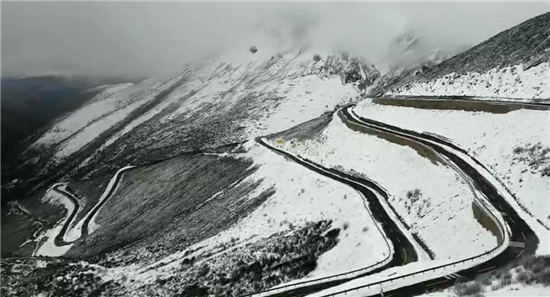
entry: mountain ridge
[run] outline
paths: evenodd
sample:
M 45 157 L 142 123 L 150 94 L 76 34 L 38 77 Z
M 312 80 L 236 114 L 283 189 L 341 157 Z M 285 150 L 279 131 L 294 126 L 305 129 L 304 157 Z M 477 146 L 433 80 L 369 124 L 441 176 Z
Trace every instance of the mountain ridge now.
M 385 94 L 412 94 L 405 92 L 408 87 L 425 83 L 433 83 L 439 79 L 443 79 L 441 83 L 436 86 L 447 85 L 454 79 L 474 73 L 484 74 L 492 71 L 497 72 L 508 67 L 513 72 L 512 68 L 523 65 L 518 71 L 525 71 L 550 62 L 550 54 L 548 50 L 550 46 L 550 30 L 546 29 L 550 26 L 550 12 L 535 17 L 497 34 L 466 51 L 456 55 L 432 67 L 427 67 L 423 72 L 407 72 L 397 77 L 389 84 L 378 86 L 372 93 L 377 96 Z M 416 95 L 431 95 L 429 89 Z M 495 98 L 500 94 L 494 93 Z M 450 93 L 447 95 L 460 95 Z M 505 93 L 499 95 L 505 97 Z M 452 78 L 446 76 L 454 76 Z M 487 80 L 488 78 L 480 78 Z

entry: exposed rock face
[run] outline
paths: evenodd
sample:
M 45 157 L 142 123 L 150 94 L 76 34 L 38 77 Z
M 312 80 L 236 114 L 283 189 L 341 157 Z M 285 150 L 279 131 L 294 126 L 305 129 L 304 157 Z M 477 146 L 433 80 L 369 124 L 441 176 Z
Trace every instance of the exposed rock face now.
M 372 64 L 368 63 L 365 59 L 357 57 L 351 57 L 345 52 L 339 54 L 330 55 L 324 60 L 321 62 L 325 62 L 318 68 L 318 74 L 324 76 L 330 76 L 337 75 L 341 77 L 343 84 L 353 84 L 360 90 L 364 92 L 368 87 L 373 85 L 375 81 L 381 77 L 380 71 Z

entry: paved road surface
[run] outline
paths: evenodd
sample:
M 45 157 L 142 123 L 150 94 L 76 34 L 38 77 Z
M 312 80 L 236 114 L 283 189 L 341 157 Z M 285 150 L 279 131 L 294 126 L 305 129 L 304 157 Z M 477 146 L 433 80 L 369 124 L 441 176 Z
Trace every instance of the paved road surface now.
M 298 158 L 282 150 L 267 145 L 260 139 L 256 139 L 260 144 L 313 171 L 340 182 L 348 185 L 362 193 L 369 203 L 369 208 L 375 220 L 381 224 L 384 232 L 390 240 L 394 250 L 391 261 L 384 266 L 364 274 L 351 278 L 340 280 L 330 281 L 326 283 L 294 289 L 281 293 L 274 294 L 269 296 L 302 296 L 336 285 L 349 281 L 349 280 L 380 272 L 391 267 L 404 265 L 412 262 L 416 262 L 418 258 L 415 249 L 409 240 L 401 231 L 382 206 L 374 191 L 378 192 L 384 198 L 385 192 L 379 186 L 368 180 L 346 174 L 331 168 L 327 168 L 323 166 L 306 159 Z
M 391 133 L 425 145 L 448 158 L 474 181 L 476 188 L 482 192 L 493 205 L 497 209 L 502 213 L 504 219 L 511 229 L 510 244 L 504 252 L 490 260 L 474 267 L 444 277 L 436 278 L 385 293 L 384 296 L 409 296 L 445 288 L 454 284 L 457 279 L 473 279 L 478 275 L 506 265 L 522 255 L 534 254 L 537 248 L 539 240 L 529 226 L 523 221 L 515 210 L 486 178 L 471 165 L 456 155 L 453 150 L 466 151 L 453 144 L 433 136 L 411 131 L 390 125 L 361 117 L 355 114 L 351 115 L 353 106 L 348 106 L 340 111 L 347 121 L 377 130 Z
M 67 197 L 74 204 L 74 208 L 72 212 L 62 228 L 58 234 L 54 239 L 54 244 L 58 246 L 62 246 L 71 244 L 75 241 L 71 242 L 66 242 L 64 241 L 64 237 L 68 229 L 75 217 L 79 210 L 80 206 L 78 199 L 71 194 L 66 191 L 61 189 L 61 185 L 57 185 L 53 187 L 53 190 Z

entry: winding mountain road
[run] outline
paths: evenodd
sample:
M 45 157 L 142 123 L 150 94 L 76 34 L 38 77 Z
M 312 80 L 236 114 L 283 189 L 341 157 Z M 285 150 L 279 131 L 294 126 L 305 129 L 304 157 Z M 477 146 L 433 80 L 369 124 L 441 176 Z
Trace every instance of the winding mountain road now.
M 479 201 L 482 207 L 487 200 L 494 208 L 485 210 L 490 214 L 496 209 L 501 215 L 506 226 L 502 226 L 499 219 L 493 215 L 493 220 L 500 226 L 499 230 L 504 238 L 500 239 L 499 246 L 485 253 L 450 263 L 385 279 L 381 281 L 367 283 L 327 294 L 322 297 L 346 295 L 345 294 L 377 286 L 390 288 L 384 292 L 384 296 L 409 296 L 446 288 L 453 285 L 457 280 L 472 279 L 477 276 L 508 264 L 523 255 L 535 254 L 539 240 L 533 231 L 493 183 L 486 176 L 491 173 L 482 163 L 467 154 L 465 150 L 443 137 L 434 134 L 411 131 L 361 117 L 353 112 L 353 104 L 339 109 L 338 114 L 345 123 L 359 126 L 400 137 L 431 149 L 438 154 L 472 186 L 473 193 L 477 196 L 474 189 L 485 197 Z M 364 274 L 362 276 L 370 275 L 388 268 L 405 264 L 399 264 L 399 249 L 408 252 L 415 250 L 381 205 L 374 192 L 380 195 L 385 192 L 374 182 L 328 168 L 301 157 L 293 155 L 268 144 L 261 139 L 256 139 L 260 144 L 318 173 L 351 186 L 366 197 L 376 220 L 382 224 L 384 231 L 392 243 L 395 251 L 391 262 L 384 266 Z M 254 296 L 301 296 L 343 283 L 357 277 L 335 281 L 329 280 L 322 284 L 308 285 L 277 292 L 264 291 Z M 408 278 L 402 285 L 395 285 Z M 380 296 L 379 292 L 370 296 Z M 426 275 L 432 273 L 431 277 Z
M 74 208 L 72 212 L 60 231 L 54 240 L 55 245 L 60 246 L 68 245 L 74 243 L 74 241 L 68 242 L 64 240 L 65 235 L 72 223 L 78 213 L 80 209 L 80 204 L 77 198 L 69 192 L 62 189 L 62 185 L 55 185 L 53 188 L 54 191 L 60 194 L 65 196 L 74 204 Z
M 399 136 L 422 144 L 429 147 L 440 154 L 448 158 L 465 174 L 471 178 L 477 189 L 485 195 L 488 199 L 503 215 L 506 222 L 512 230 L 511 240 L 518 242 L 526 242 L 524 253 L 530 254 L 534 253 L 538 246 L 538 239 L 533 231 L 517 212 L 508 202 L 491 182 L 469 162 L 459 156 L 458 152 L 469 157 L 474 162 L 480 165 L 488 171 L 478 160 L 468 155 L 464 149 L 460 148 L 456 145 L 437 137 L 432 134 L 424 134 L 404 129 L 361 117 L 354 113 L 351 107 L 347 107 L 341 111 L 347 120 L 370 128 L 392 133 Z
M 100 200 L 85 216 L 81 230 L 81 239 L 87 237 L 90 233 L 90 223 L 94 218 L 100 210 L 114 193 L 121 179 L 124 172 L 134 167 L 132 166 L 126 166 L 116 172 L 113 178 L 112 178 Z
M 78 241 L 87 238 L 91 232 L 90 229 L 90 225 L 99 211 L 112 196 L 115 192 L 124 172 L 134 167 L 131 166 L 126 166 L 117 171 L 109 183 L 100 199 L 78 224 L 73 224 L 74 219 L 81 209 L 79 200 L 71 193 L 63 189 L 64 184 L 57 184 L 53 186 L 52 190 L 66 197 L 74 204 L 74 208 L 58 234 L 54 237 L 54 245 L 60 247 L 73 244 Z M 65 240 L 66 236 L 68 232 L 80 228 L 80 234 L 78 237 L 71 240 Z
M 360 273 L 349 277 L 344 276 L 352 272 L 341 273 L 342 278 L 334 279 L 335 276 L 328 277 L 326 282 L 319 284 L 318 280 L 301 282 L 293 284 L 291 289 L 285 290 L 285 286 L 262 292 L 267 294 L 250 294 L 254 296 L 287 296 L 290 294 L 293 296 L 301 296 L 349 281 L 349 280 L 380 272 L 391 267 L 404 265 L 417 261 L 418 257 L 417 253 L 409 237 L 404 234 L 402 230 L 382 205 L 380 199 L 387 199 L 387 193 L 377 184 L 369 180 L 344 173 L 332 168 L 328 168 L 301 157 L 297 157 L 282 150 L 274 147 L 268 144 L 261 138 L 257 138 L 256 141 L 265 147 L 315 172 L 350 186 L 362 194 L 366 198 L 369 203 L 369 210 L 373 217 L 382 227 L 385 234 L 389 239 L 392 245 L 393 252 L 390 259 L 382 266 L 370 270 L 366 267 L 358 270 L 366 269 L 364 273 Z M 301 286 L 295 287 L 297 284 L 301 284 Z
M 451 263 L 385 279 L 381 281 L 368 283 L 328 294 L 323 297 L 344 295 L 351 292 L 376 286 L 392 285 L 388 291 L 384 292 L 384 296 L 409 296 L 445 288 L 454 284 L 457 279 L 472 279 L 479 275 L 508 264 L 523 255 L 534 254 L 540 241 L 533 231 L 499 190 L 492 179 L 488 177 L 489 171 L 484 165 L 458 146 L 445 138 L 434 134 L 412 131 L 359 116 L 353 110 L 353 104 L 339 109 L 337 113 L 345 123 L 391 134 L 429 148 L 448 160 L 452 167 L 468 180 L 502 216 L 506 226 L 501 226 L 502 233 L 509 233 L 502 244 L 502 249 L 496 248 L 489 252 L 466 259 L 462 259 Z M 359 278 L 378 273 L 391 267 L 401 266 L 418 260 L 417 244 L 406 231 L 406 225 L 400 221 L 399 216 L 387 201 L 387 193 L 382 187 L 369 179 L 355 176 L 330 168 L 325 167 L 310 160 L 288 153 L 265 142 L 262 137 L 255 140 L 263 146 L 313 171 L 354 188 L 368 201 L 370 212 L 388 239 L 393 253 L 375 265 L 357 270 L 358 273 L 352 275 L 348 272 L 324 278 L 327 281 L 304 281 L 252 294 L 256 296 L 301 296 L 315 292 Z M 90 235 L 90 226 L 101 209 L 115 192 L 124 171 L 133 167 L 124 167 L 114 175 L 99 201 L 78 224 L 74 225 L 73 221 L 80 210 L 79 200 L 59 185 L 53 187 L 53 190 L 66 196 L 75 206 L 59 233 L 55 238 L 55 244 L 61 246 L 71 244 Z M 394 286 L 400 280 L 434 272 L 442 272 L 435 276 L 398 287 Z M 79 239 L 71 241 L 64 240 L 71 225 L 82 228 Z M 454 273 L 445 273 L 442 269 L 457 267 Z M 465 263 L 472 264 L 461 270 L 457 269 Z M 488 257 L 482 262 L 478 263 L 482 257 Z M 378 293 L 370 296 L 380 296 Z
M 539 242 L 537 236 L 502 195 L 493 184 L 467 160 L 462 159 L 459 154 L 466 154 L 464 150 L 449 142 L 435 136 L 407 130 L 361 117 L 353 112 L 353 106 L 346 106 L 339 111 L 345 120 L 351 123 L 405 138 L 426 146 L 449 159 L 465 174 L 471 179 L 478 190 L 484 194 L 494 207 L 500 211 L 511 231 L 510 242 L 504 251 L 487 261 L 456 273 L 449 274 L 384 292 L 384 296 L 409 296 L 423 293 L 437 289 L 442 289 L 454 284 L 457 278 L 471 279 L 478 275 L 505 265 L 522 255 L 533 254 L 536 250 Z M 377 282 L 358 286 L 326 295 L 324 296 L 336 296 L 378 285 L 388 284 L 407 277 L 413 277 L 437 269 L 441 269 L 445 267 L 438 267 L 416 272 Z M 466 259 L 452 263 L 446 266 L 457 265 L 472 260 L 477 257 Z M 474 161 L 480 165 L 480 161 Z M 371 296 L 379 296 L 378 293 Z

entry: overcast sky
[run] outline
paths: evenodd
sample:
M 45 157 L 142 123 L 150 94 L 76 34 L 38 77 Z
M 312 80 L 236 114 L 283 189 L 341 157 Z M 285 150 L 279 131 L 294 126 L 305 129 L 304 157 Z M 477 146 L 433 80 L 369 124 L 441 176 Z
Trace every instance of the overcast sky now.
M 389 42 L 395 35 L 408 29 L 418 31 L 434 44 L 440 46 L 473 45 L 499 32 L 537 15 L 548 12 L 550 7 L 547 1 L 532 3 L 350 3 L 346 4 L 326 3 L 306 3 L 294 4 L 272 3 L 167 3 L 107 2 L 93 3 L 71 2 L 43 3 L 2 3 L 2 76 L 35 75 L 53 73 L 73 73 L 116 76 L 148 76 L 171 69 L 188 61 L 202 58 L 207 54 L 232 46 L 254 27 L 267 20 L 295 27 L 300 30 L 302 38 L 328 45 L 339 44 L 374 60 L 383 53 Z M 244 49 L 251 44 L 243 44 Z

